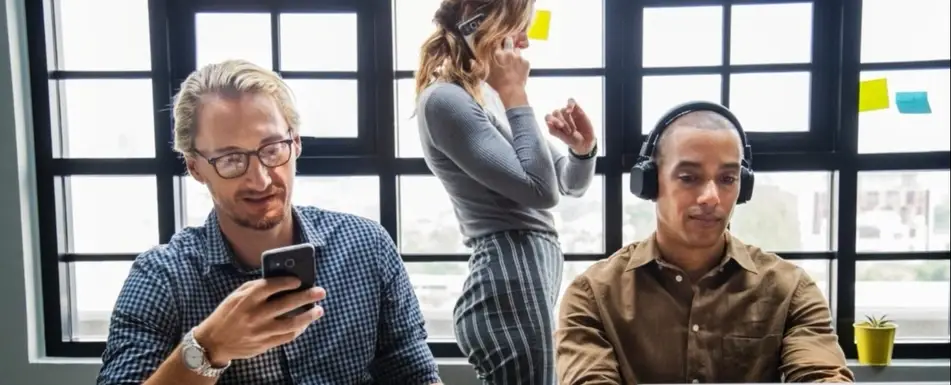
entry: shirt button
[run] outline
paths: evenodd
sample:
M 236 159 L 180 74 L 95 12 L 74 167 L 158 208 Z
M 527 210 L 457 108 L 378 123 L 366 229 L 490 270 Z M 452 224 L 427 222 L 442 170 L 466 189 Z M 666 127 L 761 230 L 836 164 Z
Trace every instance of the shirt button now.
M 701 382 L 697 379 L 694 379 L 693 378 L 692 383 L 698 383 Z
M 677 282 L 681 282 L 683 279 L 681 275 L 677 275 L 676 277 L 675 275 L 675 279 Z
M 692 331 L 696 332 L 699 331 L 699 325 L 694 324 L 692 327 Z

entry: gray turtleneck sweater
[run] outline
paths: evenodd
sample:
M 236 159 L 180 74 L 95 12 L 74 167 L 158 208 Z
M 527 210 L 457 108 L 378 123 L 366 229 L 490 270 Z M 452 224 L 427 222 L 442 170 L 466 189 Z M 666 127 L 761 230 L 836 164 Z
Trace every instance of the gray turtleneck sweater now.
M 417 106 L 419 130 L 425 161 L 447 190 L 452 201 L 463 236 L 469 239 L 504 230 L 526 230 L 555 231 L 553 217 L 548 210 L 558 204 L 561 195 L 580 197 L 587 189 L 593 177 L 596 158 L 584 159 L 562 154 L 550 144 L 538 126 L 534 110 L 529 106 L 517 107 L 505 110 L 497 94 L 485 83 L 482 87 L 486 107 L 482 107 L 461 86 L 437 81 L 419 95 Z

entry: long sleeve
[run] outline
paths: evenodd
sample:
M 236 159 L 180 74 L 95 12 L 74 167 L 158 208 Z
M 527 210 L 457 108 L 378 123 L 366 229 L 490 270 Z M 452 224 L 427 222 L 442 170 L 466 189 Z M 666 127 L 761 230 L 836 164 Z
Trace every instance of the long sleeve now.
M 580 159 L 574 156 L 562 154 L 554 145 L 549 142 L 549 147 L 553 158 L 559 186 L 559 190 L 562 195 L 574 197 L 580 197 L 584 195 L 593 179 L 596 162 L 596 158 Z
M 560 196 L 559 185 L 551 153 L 546 139 L 538 127 L 533 109 L 527 106 L 513 108 L 506 111 L 506 117 L 512 129 L 513 143 L 509 143 L 492 122 L 484 109 L 461 87 L 448 84 L 434 85 L 421 95 L 418 108 L 421 135 L 427 135 L 435 147 L 451 160 L 464 172 L 483 185 L 527 207 L 547 209 L 556 206 Z
M 130 273 L 118 297 L 111 319 L 106 347 L 102 357 L 103 364 L 100 370 L 97 381 L 97 385 L 122 385 L 141 384 L 153 374 L 177 345 L 179 336 L 177 327 L 178 313 L 177 307 L 171 296 L 169 280 L 163 271 L 145 258 L 140 257 L 132 266 Z
M 622 384 L 617 358 L 612 345 L 606 336 L 591 289 L 585 277 L 579 277 L 566 289 L 561 302 L 558 320 L 558 327 L 555 333 L 556 347 L 556 366 L 561 385 L 618 385 Z
M 838 338 L 833 329 L 831 313 L 822 293 L 813 280 L 800 270 L 800 279 L 790 304 L 786 330 L 783 339 L 780 371 L 786 375 L 786 382 L 826 382 L 849 383 L 854 382 L 854 375 L 847 366 L 845 356 L 838 343 Z

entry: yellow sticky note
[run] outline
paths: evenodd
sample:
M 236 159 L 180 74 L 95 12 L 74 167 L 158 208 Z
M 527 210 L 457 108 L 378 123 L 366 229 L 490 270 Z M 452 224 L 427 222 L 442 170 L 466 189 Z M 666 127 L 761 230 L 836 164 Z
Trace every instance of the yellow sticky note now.
M 551 17 L 551 12 L 547 10 L 536 10 L 533 20 L 528 31 L 528 38 L 530 39 L 543 41 L 548 40 Z
M 859 86 L 859 112 L 863 112 L 887 109 L 890 107 L 890 100 L 888 90 L 887 79 L 882 78 L 870 80 L 862 81 Z

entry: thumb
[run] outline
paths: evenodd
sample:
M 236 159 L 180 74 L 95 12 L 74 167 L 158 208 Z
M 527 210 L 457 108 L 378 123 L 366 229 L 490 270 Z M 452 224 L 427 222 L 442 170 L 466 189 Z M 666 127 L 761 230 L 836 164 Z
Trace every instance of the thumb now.
M 568 101 L 567 109 L 572 118 L 578 119 L 580 118 L 584 118 L 586 115 L 582 108 L 572 97 Z

